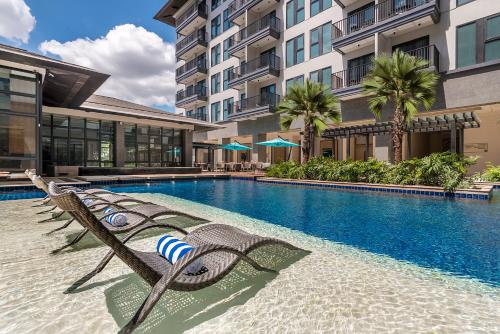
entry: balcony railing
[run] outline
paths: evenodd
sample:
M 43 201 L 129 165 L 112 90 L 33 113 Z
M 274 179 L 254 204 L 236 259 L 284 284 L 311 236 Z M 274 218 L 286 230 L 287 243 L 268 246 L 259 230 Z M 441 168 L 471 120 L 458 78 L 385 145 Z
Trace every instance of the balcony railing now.
M 208 121 L 208 117 L 207 113 L 193 112 L 195 113 L 190 113 L 186 114 L 186 117 L 203 121 Z
M 362 81 L 370 71 L 372 67 L 372 63 L 359 66 L 351 67 L 346 70 L 340 71 L 332 74 L 332 89 L 335 90 L 360 85 Z M 423 59 L 428 61 L 428 66 L 425 68 L 434 67 L 439 72 L 439 51 L 434 45 L 430 45 L 405 52 L 412 56 Z
M 228 7 L 228 16 L 230 16 L 234 13 L 239 9 L 246 5 L 248 3 L 253 1 L 255 0 L 234 0 Z
M 194 86 L 189 86 L 184 90 L 178 91 L 176 95 L 176 101 L 178 102 L 191 97 L 196 96 L 200 97 L 201 98 L 206 98 L 207 96 L 207 87 L 203 86 L 196 85 Z
M 207 60 L 205 59 L 197 59 L 195 58 L 176 69 L 176 77 L 179 77 L 188 72 L 196 68 L 201 71 L 206 71 L 208 67 L 207 66 Z
M 255 72 L 261 69 L 267 68 L 271 71 L 280 71 L 281 62 L 280 57 L 273 54 L 265 54 L 267 55 L 262 55 L 246 63 L 241 64 L 241 66 L 234 68 L 229 74 L 229 82 L 233 81 Z
M 426 46 L 416 49 L 408 51 L 405 52 L 409 54 L 409 55 L 426 60 L 428 62 L 428 66 L 426 67 L 434 67 L 438 72 L 439 70 L 439 52 L 435 45 L 429 45 L 431 46 Z
M 363 78 L 368 74 L 372 67 L 372 64 L 363 64 L 365 65 L 351 67 L 345 70 L 337 72 L 332 74 L 332 89 L 334 90 L 341 89 L 358 85 L 362 82 Z
M 192 5 L 176 19 L 176 26 L 179 27 L 185 25 L 188 19 L 192 17 L 201 16 L 202 16 L 206 17 L 208 13 L 208 6 L 203 2 L 201 3 Z M 192 14 L 197 13 L 196 16 Z
M 268 93 L 251 97 L 235 102 L 229 113 L 229 117 L 234 116 L 238 114 L 248 112 L 256 109 L 268 107 L 271 111 L 275 109 L 278 105 L 280 100 L 280 96 L 276 94 Z
M 269 28 L 270 30 L 275 32 L 279 34 L 280 32 L 280 19 L 273 15 L 269 15 L 269 14 L 255 21 L 243 28 L 238 32 L 232 36 L 229 43 L 231 47 L 255 35 L 260 32 Z
M 191 43 L 196 40 L 200 41 L 201 42 L 207 42 L 208 40 L 208 35 L 205 31 L 201 30 L 197 30 L 199 31 L 195 31 L 181 40 L 177 43 L 176 44 L 176 52 L 178 52 L 183 49 Z
M 363 29 L 367 27 L 386 20 L 390 18 L 401 14 L 428 3 L 436 1 L 437 0 L 403 0 L 399 1 L 387 0 L 376 5 L 371 6 L 348 17 L 333 24 L 333 38 L 335 39 L 343 37 Z

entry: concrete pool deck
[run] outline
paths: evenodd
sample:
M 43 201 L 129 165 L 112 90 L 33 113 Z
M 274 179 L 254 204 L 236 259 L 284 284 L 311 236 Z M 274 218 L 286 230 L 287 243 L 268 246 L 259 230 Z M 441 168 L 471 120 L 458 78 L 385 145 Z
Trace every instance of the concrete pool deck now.
M 491 333 L 500 331 L 500 289 L 469 279 L 454 277 L 441 272 L 323 240 L 235 213 L 161 194 L 128 194 L 138 198 L 172 206 L 179 210 L 201 215 L 215 223 L 226 223 L 257 234 L 277 237 L 309 250 L 310 254 L 297 256 L 277 248 L 255 255 L 256 260 L 283 268 L 277 276 L 258 273 L 246 265 L 239 265 L 233 273 L 214 286 L 191 293 L 168 291 L 137 333 L 381 333 L 390 332 L 413 333 Z M 77 225 L 49 236 L 43 235 L 63 222 L 36 224 L 47 215 L 36 215 L 37 210 L 31 207 L 31 200 L 1 201 L 0 240 L 0 325 L 1 333 L 114 333 L 127 322 L 150 291 L 150 287 L 118 259 L 113 259 L 106 269 L 73 294 L 62 293 L 70 284 L 93 269 L 107 249 L 89 236 L 82 246 L 57 255 L 50 255 L 50 251 L 60 246 L 82 228 Z M 158 235 L 132 241 L 131 245 L 134 249 L 153 250 Z

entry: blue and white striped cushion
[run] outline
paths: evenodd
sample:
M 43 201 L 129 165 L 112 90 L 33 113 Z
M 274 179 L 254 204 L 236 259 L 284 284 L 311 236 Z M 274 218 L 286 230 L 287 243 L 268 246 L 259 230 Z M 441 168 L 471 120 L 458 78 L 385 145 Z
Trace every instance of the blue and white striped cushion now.
M 170 235 L 165 235 L 158 240 L 157 245 L 157 252 L 167 259 L 170 263 L 175 264 L 179 260 L 186 254 L 194 248 L 192 246 Z M 203 266 L 202 260 L 203 259 L 199 258 L 186 267 L 185 272 L 188 274 L 193 274 L 197 273 L 201 270 Z
M 88 199 L 83 199 L 82 201 L 84 205 L 89 206 L 91 206 L 93 202 L 93 201 L 94 200 L 90 199 L 86 198 Z
M 105 220 L 110 224 L 116 227 L 121 227 L 127 225 L 127 217 L 125 214 L 121 213 L 113 213 L 114 209 L 110 207 L 109 207 L 104 210 L 104 215 L 106 216 Z

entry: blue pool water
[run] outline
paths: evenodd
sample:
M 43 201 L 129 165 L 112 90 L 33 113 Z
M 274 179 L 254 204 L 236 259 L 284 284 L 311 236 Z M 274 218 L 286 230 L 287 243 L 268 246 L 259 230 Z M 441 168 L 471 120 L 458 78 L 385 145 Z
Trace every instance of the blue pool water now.
M 500 286 L 500 193 L 495 194 L 493 201 L 467 201 L 409 197 L 328 190 L 293 186 L 273 185 L 241 180 L 220 180 L 216 181 L 182 181 L 149 185 L 110 187 L 111 190 L 123 192 L 161 193 L 217 207 L 304 232 L 317 237 L 353 246 L 371 252 L 386 255 L 399 260 L 405 260 L 424 267 L 435 268 L 457 275 L 471 277 L 496 286 Z

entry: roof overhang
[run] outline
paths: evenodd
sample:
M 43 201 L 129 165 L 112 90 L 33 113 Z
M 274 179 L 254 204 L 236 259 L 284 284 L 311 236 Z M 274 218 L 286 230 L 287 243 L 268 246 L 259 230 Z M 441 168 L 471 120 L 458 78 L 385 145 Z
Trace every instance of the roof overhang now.
M 53 59 L 24 50 L 0 44 L 0 59 L 13 63 L 36 67 L 45 69 L 45 74 L 43 84 L 43 105 L 61 107 L 76 107 L 80 105 L 85 101 L 108 79 L 109 75 L 87 68 Z
M 157 20 L 172 26 L 175 27 L 176 25 L 176 21 L 174 17 L 174 16 L 177 12 L 187 1 L 177 0 L 168 0 L 167 2 L 153 18 Z

